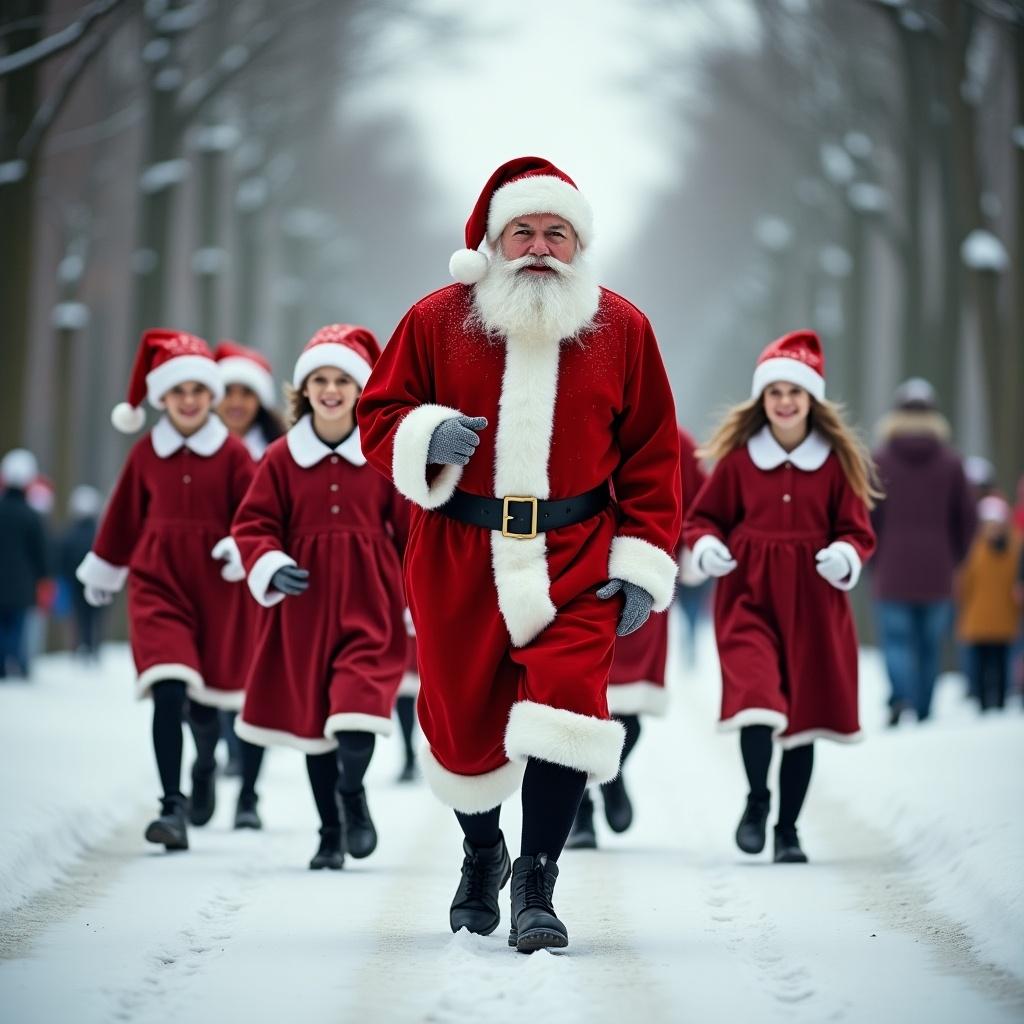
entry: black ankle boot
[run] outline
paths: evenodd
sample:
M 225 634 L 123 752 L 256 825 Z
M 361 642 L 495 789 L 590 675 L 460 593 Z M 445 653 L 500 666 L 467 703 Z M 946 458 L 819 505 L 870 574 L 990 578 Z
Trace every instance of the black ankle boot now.
M 340 793 L 340 800 L 346 835 L 346 849 L 354 858 L 361 859 L 369 856 L 376 848 L 378 841 L 377 833 L 369 811 L 365 788 L 360 788 L 356 793 Z
M 508 945 L 516 947 L 519 952 L 530 953 L 543 948 L 565 948 L 568 944 L 567 930 L 555 913 L 552 902 L 553 890 L 558 874 L 557 864 L 549 861 L 546 854 L 541 853 L 535 857 L 527 855 L 517 858 L 513 865 L 512 912 L 512 925 Z
M 144 837 L 151 842 L 164 845 L 167 851 L 184 850 L 189 849 L 185 809 L 186 801 L 182 795 L 178 794 L 161 799 L 161 815 L 149 824 Z
M 234 829 L 249 829 L 258 830 L 262 829 L 262 822 L 257 810 L 257 804 L 258 798 L 256 794 L 247 794 L 243 792 L 239 796 L 235 812 Z
M 216 767 L 204 768 L 197 761 L 193 766 L 191 771 L 192 783 L 192 791 L 189 803 L 188 816 L 192 825 L 202 826 L 208 823 L 214 814 L 216 797 L 215 786 Z
M 498 894 L 508 881 L 511 874 L 511 864 L 503 834 L 498 843 L 491 847 L 476 848 L 465 838 L 463 845 L 465 855 L 462 867 L 462 876 L 450 909 L 450 926 L 453 933 L 463 928 L 475 934 L 490 935 L 500 923 L 500 912 L 498 904 Z
M 576 814 L 571 830 L 566 842 L 566 849 L 597 849 L 597 842 L 593 819 L 595 807 L 588 791 L 585 791 Z
M 332 870 L 341 870 L 344 866 L 343 828 L 339 826 L 326 826 L 319 828 L 320 842 L 318 850 L 308 865 L 311 870 L 327 869 Z
M 736 843 L 742 851 L 751 854 L 758 854 L 764 849 L 766 837 L 766 824 L 770 807 L 770 797 L 750 794 L 747 799 L 747 804 L 736 831 Z
M 774 830 L 774 863 L 807 863 L 808 859 L 801 847 L 795 826 L 783 826 L 777 825 Z
M 624 779 L 621 770 L 619 774 L 614 780 L 601 786 L 605 815 L 609 826 L 614 832 L 619 833 L 625 832 L 631 825 L 633 820 L 633 807 L 624 783 Z

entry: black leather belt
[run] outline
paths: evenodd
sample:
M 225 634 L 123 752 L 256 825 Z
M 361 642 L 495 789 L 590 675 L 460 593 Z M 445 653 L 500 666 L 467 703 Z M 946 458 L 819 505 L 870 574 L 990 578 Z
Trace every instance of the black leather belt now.
M 518 539 L 532 539 L 539 533 L 581 522 L 602 512 L 610 502 L 609 486 L 606 482 L 579 496 L 555 500 L 541 500 L 531 497 L 510 496 L 499 498 L 480 496 L 456 489 L 452 498 L 437 510 L 456 520 L 487 529 L 500 531 L 503 536 Z

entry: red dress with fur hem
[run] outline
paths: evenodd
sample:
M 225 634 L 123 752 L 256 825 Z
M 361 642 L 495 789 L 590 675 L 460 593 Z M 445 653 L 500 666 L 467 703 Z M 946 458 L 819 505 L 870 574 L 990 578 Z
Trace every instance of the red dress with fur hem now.
M 701 537 L 713 536 L 727 544 L 738 564 L 736 569 L 716 582 L 714 620 L 722 674 L 721 728 L 737 728 L 754 724 L 770 724 L 784 746 L 797 746 L 821 737 L 847 742 L 859 739 L 857 638 L 847 596 L 816 573 L 815 553 L 832 542 L 841 541 L 853 571 L 843 589 L 851 589 L 876 545 L 866 506 L 853 491 L 835 453 L 815 432 L 788 456 L 765 429 L 748 444 L 723 457 L 687 514 L 684 541 L 699 554 Z

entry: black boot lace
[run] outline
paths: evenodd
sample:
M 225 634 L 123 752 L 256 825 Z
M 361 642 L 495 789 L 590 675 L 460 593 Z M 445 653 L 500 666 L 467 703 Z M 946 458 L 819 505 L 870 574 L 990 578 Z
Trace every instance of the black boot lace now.
M 546 870 L 548 861 L 546 854 L 540 854 L 535 859 L 533 867 L 523 877 L 521 882 L 523 899 L 522 909 L 538 909 L 554 915 L 551 897 L 553 890 L 553 881 Z

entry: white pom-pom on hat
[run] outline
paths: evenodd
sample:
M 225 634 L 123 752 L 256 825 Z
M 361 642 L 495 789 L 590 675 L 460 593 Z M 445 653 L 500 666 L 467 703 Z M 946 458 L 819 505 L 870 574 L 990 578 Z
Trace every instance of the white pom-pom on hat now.
M 486 276 L 489 264 L 489 260 L 486 254 L 477 250 L 463 248 L 454 252 L 450 258 L 449 269 L 451 276 L 457 281 L 465 285 L 472 285 L 478 283 Z
M 129 434 L 138 432 L 145 425 L 145 410 L 140 406 L 134 406 L 127 402 L 120 402 L 113 409 L 111 413 L 111 422 L 116 429 L 122 433 Z

